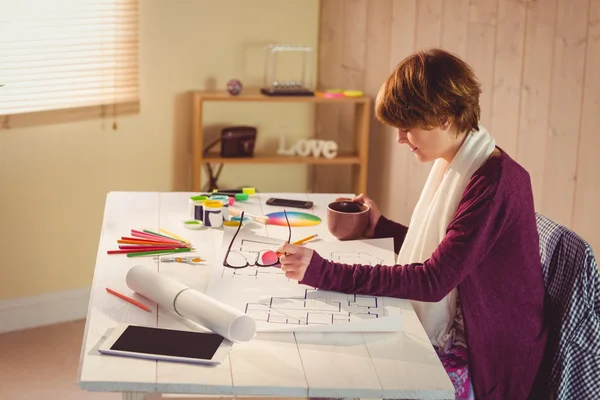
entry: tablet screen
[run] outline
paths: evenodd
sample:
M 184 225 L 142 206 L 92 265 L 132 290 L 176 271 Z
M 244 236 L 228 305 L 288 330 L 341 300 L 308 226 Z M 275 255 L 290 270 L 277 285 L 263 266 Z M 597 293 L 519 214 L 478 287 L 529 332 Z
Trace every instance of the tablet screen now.
M 203 359 L 210 360 L 218 349 L 223 340 L 222 336 L 212 333 L 206 333 L 174 330 L 137 326 L 128 326 L 111 347 L 112 350 L 170 356 Z

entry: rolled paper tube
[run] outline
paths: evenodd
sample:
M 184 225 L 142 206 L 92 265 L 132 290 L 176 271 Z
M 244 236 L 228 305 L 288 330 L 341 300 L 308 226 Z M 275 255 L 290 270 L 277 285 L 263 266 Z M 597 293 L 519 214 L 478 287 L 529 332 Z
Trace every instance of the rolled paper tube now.
M 195 322 L 216 333 L 232 341 L 237 342 L 250 341 L 255 335 L 257 326 L 253 318 L 226 304 L 222 303 L 171 278 L 166 277 L 147 267 L 139 265 L 131 268 L 126 275 L 126 283 L 129 288 L 161 306 L 183 317 Z

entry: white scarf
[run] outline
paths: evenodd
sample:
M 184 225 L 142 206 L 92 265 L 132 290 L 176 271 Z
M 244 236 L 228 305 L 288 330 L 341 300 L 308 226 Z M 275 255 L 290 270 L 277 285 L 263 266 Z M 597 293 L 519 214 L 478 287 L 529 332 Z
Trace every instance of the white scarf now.
M 495 141 L 488 131 L 480 125 L 479 131 L 468 134 L 453 160 L 449 163 L 443 159 L 437 159 L 432 167 L 411 218 L 407 235 L 398 256 L 397 264 L 420 263 L 426 261 L 444 238 L 448 225 L 455 216 L 457 208 L 467 184 L 475 171 L 485 163 L 495 149 Z M 457 295 L 456 288 L 443 299 L 437 303 L 412 301 L 413 306 L 432 344 L 444 348 L 457 311 Z

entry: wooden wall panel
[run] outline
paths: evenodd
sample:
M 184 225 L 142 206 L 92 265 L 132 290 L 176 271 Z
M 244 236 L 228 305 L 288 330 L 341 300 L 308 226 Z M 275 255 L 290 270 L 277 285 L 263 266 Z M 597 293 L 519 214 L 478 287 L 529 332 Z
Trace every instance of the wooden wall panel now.
M 442 39 L 442 20 L 443 0 L 417 0 L 414 51 L 425 50 L 432 47 L 440 47 Z M 415 156 L 411 154 L 411 158 L 408 164 L 408 192 L 405 194 L 408 207 L 412 210 L 416 205 L 420 196 L 421 192 L 433 163 L 423 163 L 417 162 Z M 404 145 L 401 150 L 408 153 L 408 146 Z
M 591 0 L 588 27 L 583 102 L 578 160 L 575 203 L 573 208 L 574 214 L 573 229 L 593 244 L 599 252 L 600 250 L 600 158 L 598 154 L 600 147 L 600 75 L 598 65 L 600 65 L 600 0 Z
M 397 142 L 397 131 L 392 128 L 386 128 L 389 133 L 385 140 L 385 151 L 390 153 L 391 161 L 389 165 L 384 166 L 384 173 L 382 186 L 388 190 L 381 193 L 374 193 L 376 201 L 381 204 L 382 211 L 398 222 L 408 224 L 414 207 L 409 206 L 410 191 L 409 186 L 409 165 L 415 162 L 414 157 L 405 146 L 400 146 Z M 417 0 L 393 0 L 390 49 L 389 71 L 393 70 L 399 62 L 414 52 L 415 37 L 417 20 Z
M 392 20 L 393 4 L 392 0 L 383 0 L 375 2 L 369 2 L 367 18 L 367 39 L 366 60 L 365 93 L 374 100 L 384 80 L 388 77 L 390 70 L 390 49 L 392 38 Z M 392 178 L 388 166 L 392 162 L 389 142 L 391 134 L 384 125 L 377 121 L 372 112 L 372 118 L 370 123 L 371 135 L 369 146 L 369 158 L 370 162 L 368 180 L 368 194 L 376 199 L 378 195 L 388 191 L 388 183 Z M 378 205 L 382 207 L 389 207 L 388 203 Z
M 494 64 L 497 18 L 498 4 L 498 0 L 474 0 L 470 2 L 469 13 L 469 30 L 466 61 L 471 65 L 482 84 L 482 93 L 480 98 L 481 110 L 481 123 L 488 129 L 490 129 L 493 86 L 494 78 Z
M 322 0 L 319 88 L 359 86 L 374 100 L 381 84 L 398 62 L 415 51 L 438 45 L 463 58 L 472 66 L 483 85 L 481 122 L 496 138 L 499 144 L 531 174 L 536 210 L 578 232 L 596 248 L 600 245 L 600 174 L 595 170 L 600 164 L 596 151 L 600 148 L 600 77 L 596 66 L 600 61 L 600 0 L 376 0 L 370 1 Z M 371 125 L 369 193 L 378 203 L 386 215 L 402 223 L 408 223 L 430 166 L 419 164 L 407 148 L 396 143 L 396 131 L 373 119 Z M 317 132 L 345 137 L 340 128 L 346 123 L 343 115 L 332 110 L 318 110 Z M 320 174 L 321 182 L 334 182 L 320 185 L 318 191 L 351 190 L 350 184 L 342 189 L 338 173 Z M 359 10 L 366 10 L 366 14 L 359 15 Z
M 341 70 L 341 61 L 343 56 L 344 30 L 344 0 L 327 0 L 321 2 L 320 11 L 320 24 L 318 54 L 317 88 L 334 88 L 341 87 L 345 84 Z M 315 134 L 316 138 L 333 140 L 339 143 L 342 132 L 339 125 L 341 108 L 335 104 L 322 104 L 315 107 Z M 343 188 L 338 187 L 341 177 L 349 177 L 349 167 L 343 166 L 337 168 L 332 166 L 316 166 L 312 168 L 311 184 L 315 192 L 344 192 Z
M 445 0 L 443 8 L 442 35 L 442 47 L 446 50 L 456 55 L 461 58 L 466 60 L 467 54 L 467 46 L 469 22 L 469 0 Z
M 503 0 L 498 3 L 498 21 L 496 29 L 495 52 L 491 116 L 490 126 L 488 127 L 495 137 L 498 146 L 512 155 L 516 155 L 518 140 L 518 135 L 521 87 L 523 64 L 523 48 L 526 17 L 526 6 L 521 0 Z
M 365 66 L 367 22 L 367 8 L 368 0 L 344 0 L 343 9 L 343 46 L 340 73 L 344 89 L 365 89 Z M 354 116 L 355 108 L 353 104 L 334 105 L 339 108 L 339 131 L 338 148 L 340 153 L 352 152 L 355 147 L 354 124 Z M 328 186 L 332 188 L 334 192 L 353 192 L 352 178 L 352 166 L 335 166 L 328 168 L 333 171 L 338 171 L 336 182 L 329 182 Z M 323 169 L 321 176 L 326 177 L 331 176 Z
M 544 189 L 542 195 L 542 208 L 545 213 L 553 217 L 556 222 L 571 226 L 574 201 L 578 143 L 578 137 L 580 125 L 586 41 L 587 33 L 589 0 L 559 0 L 554 48 L 553 72 L 551 88 L 552 92 L 549 121 L 549 133 L 547 137 L 546 163 L 544 177 Z
M 542 200 L 546 159 L 546 151 L 550 101 L 551 95 L 552 68 L 557 7 L 557 0 L 548 0 L 543 3 L 535 1 L 528 4 L 525 38 L 525 50 L 523 70 L 523 80 L 521 90 L 521 105 L 518 138 L 518 148 L 514 158 L 529 172 L 532 182 L 536 210 L 542 210 Z

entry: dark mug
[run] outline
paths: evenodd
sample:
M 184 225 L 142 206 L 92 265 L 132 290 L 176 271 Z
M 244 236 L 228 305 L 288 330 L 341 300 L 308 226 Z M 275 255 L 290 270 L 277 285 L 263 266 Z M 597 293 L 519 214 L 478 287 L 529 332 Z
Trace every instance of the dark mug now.
M 336 201 L 329 204 L 327 210 L 328 228 L 332 235 L 340 240 L 352 240 L 362 238 L 368 226 L 369 220 L 369 207 L 365 204 L 349 201 Z

